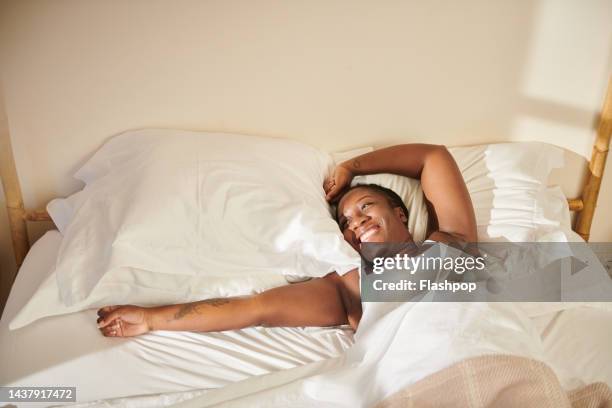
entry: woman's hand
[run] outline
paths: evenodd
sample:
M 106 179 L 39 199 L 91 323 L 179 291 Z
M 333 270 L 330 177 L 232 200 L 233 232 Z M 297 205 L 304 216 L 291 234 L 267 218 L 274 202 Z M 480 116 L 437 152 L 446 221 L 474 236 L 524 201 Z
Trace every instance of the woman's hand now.
M 98 327 L 104 336 L 109 337 L 128 337 L 140 335 L 148 332 L 152 329 L 150 324 L 151 316 L 151 310 L 147 308 L 129 305 L 122 306 L 110 306 L 104 307 L 98 310 Z
M 324 190 L 326 194 L 326 200 L 330 202 L 334 201 L 345 188 L 349 187 L 354 175 L 344 163 L 341 163 L 334 168 L 330 177 L 325 180 L 324 185 Z

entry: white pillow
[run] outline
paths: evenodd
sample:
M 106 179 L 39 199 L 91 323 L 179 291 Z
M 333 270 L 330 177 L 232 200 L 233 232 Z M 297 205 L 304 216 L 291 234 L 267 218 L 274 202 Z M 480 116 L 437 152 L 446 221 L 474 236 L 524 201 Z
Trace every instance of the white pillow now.
M 52 219 L 59 232 L 64 235 L 68 226 L 73 218 L 76 205 L 78 204 L 86 192 L 85 190 L 81 190 L 66 198 L 57 198 L 52 200 L 48 203 L 46 208 L 48 213 Z
M 322 183 L 330 161 L 329 156 L 309 146 L 286 139 L 154 129 L 124 132 L 108 142 L 74 175 L 87 183 L 83 191 L 49 208 L 54 221 L 57 214 L 64 217 L 57 225 L 64 230 L 64 237 L 58 256 L 55 274 L 63 303 L 72 310 L 130 301 L 142 304 L 173 303 L 212 297 L 248 294 L 286 283 L 284 275 L 321 276 L 332 271 L 342 274 L 359 265 L 359 256 L 344 240 L 324 198 Z
M 529 242 L 539 240 L 543 225 L 563 226 L 569 222 L 569 210 L 567 202 L 558 188 L 548 189 L 547 184 L 552 169 L 564 166 L 563 150 L 555 146 L 538 142 L 521 142 L 450 148 L 449 150 L 457 162 L 467 186 L 475 210 L 479 241 L 500 241 Z

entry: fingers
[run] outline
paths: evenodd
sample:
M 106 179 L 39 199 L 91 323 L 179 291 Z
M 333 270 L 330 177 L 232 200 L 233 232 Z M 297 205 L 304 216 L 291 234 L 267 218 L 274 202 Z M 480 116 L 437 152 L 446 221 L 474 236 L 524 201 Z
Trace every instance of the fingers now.
M 102 328 L 112 323 L 115 319 L 119 319 L 121 317 L 122 313 L 122 312 L 119 306 L 112 306 L 114 307 L 110 307 L 110 311 L 108 313 L 104 313 L 97 319 L 98 327 L 98 328 Z
M 339 200 L 341 196 L 343 191 L 344 191 L 348 188 L 347 186 L 341 187 L 337 185 L 335 185 L 326 195 L 326 199 L 329 203 L 336 204 L 338 200 Z
M 339 165 L 335 168 L 333 172 L 324 182 L 323 186 L 326 196 L 326 200 L 333 203 L 340 197 L 342 192 L 349 187 L 353 178 L 353 174 L 347 169 Z
M 101 333 L 106 337 L 123 337 L 124 332 L 123 328 L 123 324 L 121 320 L 120 319 L 116 319 L 105 326 L 100 328 Z
M 325 181 L 323 187 L 324 187 L 324 191 L 326 194 L 326 199 L 328 202 L 332 198 L 337 194 L 337 186 L 336 181 L 334 176 L 332 175 L 331 177 L 326 180 Z
M 326 195 L 326 199 L 329 203 L 330 202 L 337 196 L 338 192 L 338 188 L 334 185 L 327 193 Z
M 101 317 L 105 317 L 103 316 L 105 315 L 116 309 L 120 307 L 120 306 L 115 305 L 117 306 L 106 306 L 101 308 L 97 311 L 97 315 Z
M 333 177 L 328 179 L 324 182 L 324 189 L 326 193 L 332 188 L 335 186 L 335 181 Z

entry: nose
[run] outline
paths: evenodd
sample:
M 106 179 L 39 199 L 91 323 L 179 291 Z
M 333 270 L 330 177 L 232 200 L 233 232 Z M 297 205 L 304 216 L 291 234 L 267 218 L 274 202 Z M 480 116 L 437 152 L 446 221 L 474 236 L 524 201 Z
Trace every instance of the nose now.
M 350 228 L 353 232 L 354 231 L 369 220 L 371 218 L 370 217 L 364 214 L 360 214 L 362 215 L 357 215 L 352 218 Z

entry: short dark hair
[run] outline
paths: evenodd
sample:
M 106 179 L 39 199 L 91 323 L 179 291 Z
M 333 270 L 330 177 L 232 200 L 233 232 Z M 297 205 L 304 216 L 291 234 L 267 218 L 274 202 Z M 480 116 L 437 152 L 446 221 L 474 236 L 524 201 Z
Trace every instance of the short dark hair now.
M 338 204 L 335 211 L 336 219 L 337 221 L 339 218 L 338 210 L 339 208 L 339 204 L 343 197 L 349 192 L 357 188 L 365 188 L 378 193 L 382 194 L 387 200 L 392 209 L 399 206 L 408 220 L 409 212 L 404 202 L 400 196 L 396 192 L 391 189 L 382 186 L 377 184 L 367 184 L 363 183 L 352 186 L 344 191 L 337 202 Z

